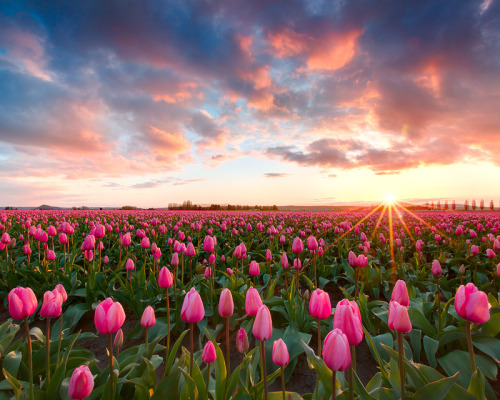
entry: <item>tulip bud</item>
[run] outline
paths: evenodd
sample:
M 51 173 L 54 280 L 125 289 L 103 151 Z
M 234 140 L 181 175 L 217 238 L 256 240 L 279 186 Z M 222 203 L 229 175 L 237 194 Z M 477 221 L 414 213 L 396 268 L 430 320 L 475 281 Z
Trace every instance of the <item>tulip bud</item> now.
M 409 306 L 409 297 L 405 281 L 399 279 L 396 283 L 392 293 L 391 300 L 396 301 L 400 304 L 404 306 Z
M 433 260 L 432 267 L 432 274 L 435 275 L 442 275 L 442 269 L 440 264 L 438 260 Z
M 120 328 L 117 332 L 114 339 L 114 344 L 113 342 L 114 347 L 118 349 L 118 350 L 122 347 L 124 339 L 123 332 L 124 331 Z
M 125 320 L 125 313 L 123 308 L 119 302 L 114 302 L 111 298 L 107 298 L 98 305 L 95 311 L 94 318 L 95 325 L 100 334 L 110 334 L 116 333 L 120 329 L 123 324 Z
M 488 321 L 490 319 L 490 315 L 488 299 L 486 293 L 478 290 L 476 286 L 472 283 L 469 283 L 465 286 L 461 285 L 456 292 L 455 301 L 455 309 L 458 315 L 463 318 L 475 323 L 481 324 Z
M 242 354 L 243 354 L 248 350 L 249 346 L 249 342 L 247 334 L 245 330 L 246 329 L 240 328 L 237 334 L 236 339 L 236 347 L 238 351 Z
M 406 307 L 401 305 L 396 301 L 390 301 L 389 306 L 389 317 L 388 324 L 390 329 L 395 331 L 400 332 L 406 333 L 411 331 L 412 327 Z
M 248 316 L 255 316 L 262 305 L 262 301 L 260 297 L 259 293 L 255 288 L 251 287 L 249 287 L 246 293 L 245 302 L 245 310 Z
M 351 363 L 351 357 L 348 339 L 341 329 L 333 329 L 326 337 L 323 345 L 322 352 L 323 359 L 328 368 L 329 368 L 333 371 L 344 371 L 348 369 Z
M 272 355 L 272 359 L 275 364 L 281 367 L 286 366 L 289 362 L 289 355 L 287 347 L 284 341 L 281 338 L 276 341 L 274 341 L 273 346 Z
M 9 292 L 8 299 L 8 308 L 9 312 L 13 319 L 22 319 L 31 316 L 36 310 L 38 304 L 34 292 L 30 288 L 16 287 Z
M 185 295 L 181 311 L 181 317 L 184 322 L 191 323 L 196 323 L 200 322 L 203 318 L 205 314 L 203 303 L 199 294 L 194 288 L 190 288 L 192 289 Z
M 208 341 L 204 347 L 202 354 L 202 358 L 203 362 L 208 363 L 206 364 L 211 363 L 215 361 L 216 359 L 216 351 L 214 346 L 212 342 Z
M 320 289 L 316 289 L 312 294 L 310 303 L 309 304 L 309 311 L 312 317 L 322 320 L 327 318 L 331 315 L 332 309 L 329 294 Z
M 166 266 L 163 266 L 160 271 L 158 281 L 159 286 L 162 288 L 168 288 L 173 285 L 173 276 L 172 274 Z
M 93 376 L 87 366 L 83 365 L 75 369 L 72 374 L 69 384 L 68 389 L 68 396 L 72 399 L 77 399 L 81 400 L 90 395 L 93 389 L 94 385 L 94 381 Z
M 254 336 L 257 340 L 262 341 L 269 340 L 272 335 L 272 321 L 270 312 L 267 306 L 262 305 L 259 309 L 255 318 L 254 324 L 253 325 L 252 332 Z
M 141 326 L 149 328 L 155 325 L 156 321 L 154 310 L 151 306 L 148 306 L 144 311 L 141 320 Z
M 363 338 L 362 323 L 359 307 L 355 301 L 350 301 L 345 299 L 338 303 L 335 310 L 333 328 L 337 328 L 342 330 L 348 339 L 350 345 L 356 345 L 360 343 Z
M 230 317 L 233 315 L 234 309 L 234 305 L 231 291 L 227 288 L 224 288 L 221 293 L 218 308 L 220 317 Z
M 129 258 L 128 258 L 126 262 L 125 269 L 128 271 L 134 270 L 135 266 L 133 260 Z

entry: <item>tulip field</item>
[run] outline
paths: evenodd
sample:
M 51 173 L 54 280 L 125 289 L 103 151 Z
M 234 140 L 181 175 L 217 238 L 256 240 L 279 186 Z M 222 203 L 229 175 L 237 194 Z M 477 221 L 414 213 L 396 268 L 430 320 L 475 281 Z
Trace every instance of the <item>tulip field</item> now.
M 425 399 L 499 399 L 500 387 L 497 381 L 500 356 L 500 212 L 411 211 L 396 203 L 353 212 L 121 211 L 0 211 L 0 304 L 0 399 L 199 399 L 204 400 L 249 399 Z

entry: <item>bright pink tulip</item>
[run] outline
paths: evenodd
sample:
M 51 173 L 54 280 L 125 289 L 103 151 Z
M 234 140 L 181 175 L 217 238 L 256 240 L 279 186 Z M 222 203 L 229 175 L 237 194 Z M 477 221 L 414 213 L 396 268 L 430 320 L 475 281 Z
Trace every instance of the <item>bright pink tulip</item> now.
M 31 316 L 36 310 L 38 304 L 36 297 L 34 293 L 30 288 L 16 287 L 9 292 L 8 299 L 8 306 L 9 312 L 13 319 L 22 319 Z
M 233 315 L 234 309 L 234 304 L 231 291 L 227 288 L 224 288 L 221 293 L 218 306 L 219 314 L 222 317 L 230 317 Z
M 272 254 L 270 249 L 267 249 L 266 252 L 266 260 L 268 261 L 272 261 Z
M 442 275 L 442 269 L 440 264 L 438 260 L 433 260 L 432 267 L 432 271 L 431 271 L 433 275 Z
M 348 262 L 350 266 L 354 268 L 354 267 L 358 266 L 358 260 L 354 252 L 350 251 L 348 255 Z
M 211 275 L 211 267 L 206 267 L 204 271 L 204 277 L 208 279 Z
M 62 307 L 63 299 L 61 295 L 57 289 L 52 290 L 54 291 L 46 291 L 43 297 L 43 301 L 42 306 L 40 310 L 40 316 L 44 318 L 56 318 L 60 316 L 62 311 Z
M 479 254 L 479 247 L 476 245 L 472 245 L 470 250 L 472 255 L 475 255 Z
M 67 293 L 63 285 L 61 284 L 57 284 L 55 287 L 56 290 L 61 294 L 63 302 L 65 302 L 67 299 L 68 298 Z
M 80 400 L 90 395 L 94 387 L 94 379 L 92 374 L 87 366 L 83 365 L 74 370 L 71 377 L 68 388 L 68 395 L 71 399 L 75 399 Z
M 293 262 L 293 268 L 296 269 L 301 270 L 302 268 L 302 264 L 300 260 L 301 259 L 295 258 Z
M 287 241 L 286 240 L 284 235 L 281 235 L 279 241 L 282 245 L 283 244 Z
M 288 268 L 289 264 L 288 258 L 285 252 L 284 254 L 283 252 L 281 260 L 281 264 L 283 268 Z
M 216 259 L 215 258 L 215 254 L 213 253 L 211 254 L 210 254 L 208 262 L 210 264 L 215 264 Z
M 128 232 L 124 234 L 121 239 L 121 244 L 124 246 L 130 246 L 131 244 L 131 236 L 130 232 Z
M 392 293 L 391 300 L 396 301 L 400 304 L 406 307 L 409 306 L 409 297 L 405 281 L 399 279 L 396 283 Z
M 60 244 L 67 244 L 68 242 L 67 236 L 63 231 L 59 236 L 59 238 L 58 239 Z
M 231 276 L 233 273 L 232 269 L 230 268 L 226 268 L 226 270 L 227 274 Z
M 104 264 L 108 264 L 109 262 L 109 257 L 106 255 L 103 260 Z
M 133 260 L 129 258 L 128 258 L 125 265 L 125 269 L 128 271 L 130 271 L 134 270 L 135 266 Z
M 281 367 L 286 366 L 289 362 L 289 355 L 287 347 L 284 341 L 281 338 L 273 342 L 272 358 L 273 362 L 277 365 Z
M 318 243 L 315 237 L 311 235 L 311 236 L 308 237 L 307 241 L 308 245 L 308 249 L 313 251 L 319 248 Z
M 500 276 L 500 262 L 497 266 L 497 276 Z
M 356 302 L 345 299 L 338 303 L 335 310 L 333 328 L 339 328 L 344 332 L 348 339 L 350 345 L 356 345 L 360 343 L 363 338 L 362 322 L 359 308 Z
M 490 315 L 488 299 L 486 293 L 478 290 L 476 286 L 472 283 L 469 283 L 465 286 L 461 285 L 457 290 L 454 303 L 457 314 L 463 318 L 469 321 L 480 324 L 486 322 L 490 319 Z
M 272 335 L 272 321 L 270 312 L 267 306 L 262 305 L 259 309 L 256 315 L 252 330 L 254 336 L 257 340 L 262 341 L 269 340 Z
M 320 289 L 317 289 L 312 293 L 309 305 L 309 311 L 312 317 L 318 319 L 323 320 L 327 318 L 331 315 L 332 309 L 329 294 Z
M 487 257 L 490 258 L 494 258 L 496 256 L 495 252 L 491 249 L 487 249 L 486 252 Z
M 322 352 L 323 359 L 326 365 L 333 371 L 344 371 L 348 369 L 351 363 L 351 357 L 349 345 L 349 342 L 346 335 L 339 329 L 333 329 L 326 337 L 323 345 Z
M 155 325 L 156 321 L 154 309 L 150 306 L 148 306 L 144 311 L 142 316 L 141 319 L 141 326 L 149 328 Z
M 142 249 L 146 249 L 150 247 L 150 242 L 149 238 L 145 236 L 141 240 L 141 247 Z
M 189 257 L 193 257 L 195 254 L 195 250 L 194 246 L 191 242 L 189 243 L 188 244 L 186 250 L 186 255 Z
M 94 234 L 96 238 L 102 238 L 104 237 L 106 232 L 105 227 L 105 226 L 101 224 L 97 224 L 99 225 L 96 225 Z M 49 233 L 50 235 L 50 232 Z
M 97 329 L 101 334 L 111 334 L 116 333 L 120 329 L 123 324 L 125 320 L 125 313 L 122 306 L 119 302 L 114 302 L 111 298 L 107 298 L 98 305 L 95 311 L 94 318 L 94 322 Z
M 216 351 L 214 346 L 212 342 L 208 341 L 204 347 L 202 354 L 202 358 L 203 362 L 208 363 L 206 364 L 211 363 L 215 361 L 216 359 Z
M 0 240 L 1 243 L 6 245 L 10 243 L 11 241 L 10 235 L 6 232 L 4 232 Z
M 28 255 L 32 253 L 32 251 L 29 245 L 30 244 L 26 244 L 24 245 L 23 246 L 23 254 L 27 256 Z
M 368 258 L 365 255 L 361 254 L 357 257 L 357 264 L 360 268 L 364 268 L 366 267 L 368 262 Z
M 194 288 L 190 288 L 192 289 L 185 295 L 181 311 L 181 317 L 184 322 L 191 323 L 196 323 L 200 322 L 203 318 L 205 314 L 203 303 L 199 294 Z
M 304 249 L 304 244 L 302 240 L 298 237 L 295 237 L 295 238 L 292 245 L 292 251 L 296 254 L 300 254 Z
M 244 353 L 248 350 L 249 346 L 249 342 L 247 334 L 245 330 L 246 329 L 240 328 L 237 334 L 236 339 L 236 347 L 238 351 L 239 352 L 243 354 Z
M 166 266 L 163 266 L 160 271 L 158 281 L 159 286 L 162 288 L 168 288 L 173 285 L 173 276 L 172 274 Z
M 48 261 L 52 261 L 56 259 L 56 256 L 54 251 L 50 250 L 48 250 L 47 253 L 46 257 Z
M 412 327 L 410 319 L 406 307 L 401 305 L 396 301 L 390 301 L 389 306 L 389 317 L 388 324 L 390 329 L 394 331 L 406 333 L 411 331 Z
M 207 252 L 213 252 L 214 250 L 214 240 L 212 236 L 207 235 L 204 240 L 203 245 L 203 250 Z
M 247 315 L 251 316 L 255 316 L 262 305 L 262 301 L 260 297 L 259 293 L 255 288 L 251 287 L 249 287 L 246 293 L 245 302 L 245 310 Z
M 250 263 L 249 270 L 249 274 L 252 276 L 258 276 L 260 273 L 260 268 L 258 263 L 254 260 Z

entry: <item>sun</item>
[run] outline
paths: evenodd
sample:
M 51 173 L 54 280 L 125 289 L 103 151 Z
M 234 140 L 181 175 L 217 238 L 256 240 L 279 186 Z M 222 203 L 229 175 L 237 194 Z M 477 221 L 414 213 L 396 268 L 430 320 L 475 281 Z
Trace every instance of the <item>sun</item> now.
M 394 203 L 395 199 L 394 195 L 391 193 L 387 193 L 389 194 L 386 194 L 384 198 L 385 202 L 390 204 Z

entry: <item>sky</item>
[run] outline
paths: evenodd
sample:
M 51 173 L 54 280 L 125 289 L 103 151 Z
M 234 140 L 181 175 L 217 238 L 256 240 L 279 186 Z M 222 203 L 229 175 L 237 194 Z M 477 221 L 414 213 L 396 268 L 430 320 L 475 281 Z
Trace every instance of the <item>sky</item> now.
M 238 0 L 226 1 L 6 1 L 0 3 L 0 206 L 37 206 L 43 203 L 58 206 L 119 206 L 160 207 L 189 200 L 196 204 L 328 205 L 382 201 L 389 192 L 397 199 L 412 202 L 473 199 L 500 202 L 500 1 L 313 0 L 309 1 Z

